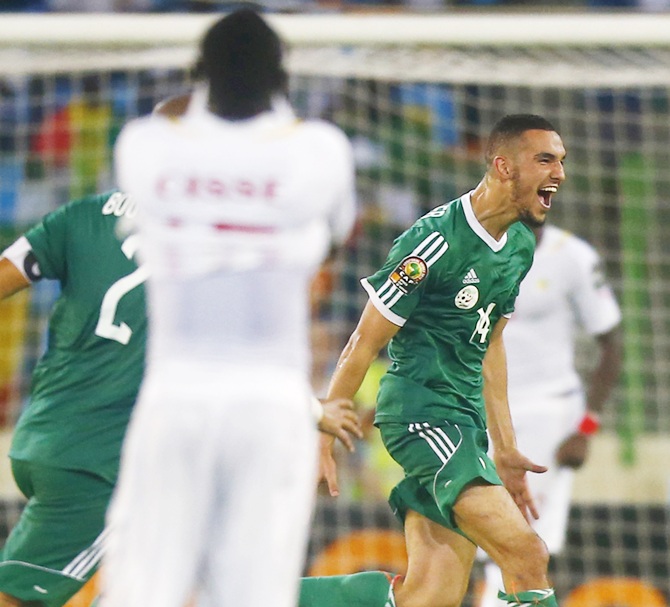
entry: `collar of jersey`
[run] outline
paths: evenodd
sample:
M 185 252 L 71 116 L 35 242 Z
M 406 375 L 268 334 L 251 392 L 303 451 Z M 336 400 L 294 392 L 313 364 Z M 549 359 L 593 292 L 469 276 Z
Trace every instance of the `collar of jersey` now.
M 490 248 L 495 252 L 498 252 L 503 249 L 507 241 L 507 232 L 498 240 L 494 239 L 478 221 L 471 206 L 471 200 L 472 190 L 461 197 L 461 202 L 464 212 L 466 220 L 473 232 Z
M 260 125 L 262 127 L 267 124 L 272 124 L 293 123 L 296 121 L 295 115 L 291 106 L 287 100 L 280 95 L 272 99 L 272 105 L 271 109 L 246 120 L 234 121 L 225 121 L 228 126 L 235 127 L 240 126 L 244 127 Z M 222 120 L 207 110 L 208 86 L 200 84 L 194 90 L 186 112 L 186 117 L 196 117 L 200 116 L 209 119 Z

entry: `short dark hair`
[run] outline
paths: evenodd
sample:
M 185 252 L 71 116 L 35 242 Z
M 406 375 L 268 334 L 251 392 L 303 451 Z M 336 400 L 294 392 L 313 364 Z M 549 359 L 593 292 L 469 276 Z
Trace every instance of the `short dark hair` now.
M 272 97 L 279 93 L 286 93 L 288 79 L 282 63 L 283 59 L 282 43 L 278 35 L 254 9 L 243 8 L 226 15 L 211 26 L 202 39 L 200 49 L 200 57 L 195 69 L 195 76 L 206 79 L 209 85 L 209 101 L 211 110 L 223 117 L 231 119 L 242 119 L 251 117 L 270 108 Z
M 499 149 L 510 141 L 518 138 L 524 133 L 529 130 L 540 130 L 557 132 L 556 128 L 546 119 L 541 116 L 532 114 L 511 114 L 505 116 L 495 124 L 490 134 L 486 148 L 486 160 L 487 164 L 491 164 Z

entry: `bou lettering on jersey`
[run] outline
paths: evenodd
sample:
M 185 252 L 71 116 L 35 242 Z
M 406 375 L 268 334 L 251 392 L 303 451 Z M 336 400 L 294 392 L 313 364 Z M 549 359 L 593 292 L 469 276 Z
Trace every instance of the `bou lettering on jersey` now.
M 132 218 L 136 215 L 137 209 L 136 201 L 130 195 L 120 192 L 116 192 L 109 197 L 109 198 L 102 207 L 101 211 L 103 215 L 113 215 L 117 217 L 123 217 Z

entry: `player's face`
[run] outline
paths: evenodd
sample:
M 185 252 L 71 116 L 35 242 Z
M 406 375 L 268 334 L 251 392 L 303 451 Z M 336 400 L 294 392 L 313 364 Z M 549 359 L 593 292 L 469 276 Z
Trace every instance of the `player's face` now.
M 552 204 L 552 197 L 566 177 L 563 164 L 566 154 L 561 138 L 555 131 L 529 130 L 524 133 L 520 139 L 515 160 L 512 189 L 512 202 L 516 206 L 520 220 L 532 227 L 539 227 L 545 223 L 547 214 Z

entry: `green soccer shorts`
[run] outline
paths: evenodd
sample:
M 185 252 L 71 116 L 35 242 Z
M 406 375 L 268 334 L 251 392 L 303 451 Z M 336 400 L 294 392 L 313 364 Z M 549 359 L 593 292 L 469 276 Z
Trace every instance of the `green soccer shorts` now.
M 21 460 L 12 460 L 12 471 L 17 484 L 28 500 L 17 524 L 12 530 L 5 545 L 0 562 L 0 591 L 26 602 L 36 602 L 49 607 L 61 607 L 79 590 L 94 573 L 101 558 L 107 532 L 105 528 L 105 515 L 113 490 L 111 483 L 92 473 L 61 469 Z
M 487 454 L 488 440 L 486 432 L 479 428 L 441 422 L 398 423 L 379 423 L 383 443 L 393 459 L 401 465 L 406 476 L 391 492 L 389 502 L 396 516 L 403 522 L 408 510 L 413 510 L 429 519 L 466 537 L 455 524 L 452 509 L 461 491 L 469 484 L 479 480 L 494 485 L 502 485 L 494 464 Z

